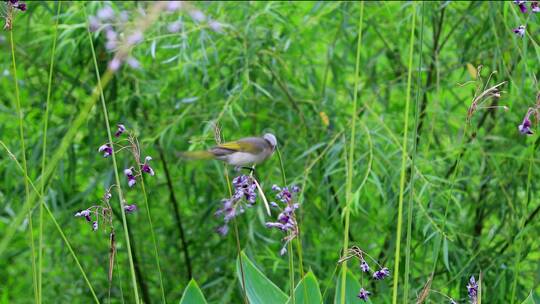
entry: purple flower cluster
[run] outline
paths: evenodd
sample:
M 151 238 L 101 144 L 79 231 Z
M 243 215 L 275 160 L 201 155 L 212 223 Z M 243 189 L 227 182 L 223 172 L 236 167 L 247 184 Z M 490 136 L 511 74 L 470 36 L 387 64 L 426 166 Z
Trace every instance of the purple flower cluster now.
M 389 277 L 390 273 L 389 269 L 378 264 L 375 259 L 374 259 L 358 247 L 358 246 L 354 246 L 347 250 L 347 254 L 338 261 L 339 264 L 351 259 L 356 259 L 360 261 L 360 267 L 362 274 L 365 273 L 370 274 L 371 270 L 370 266 L 365 259 L 365 256 L 370 258 L 376 265 L 379 268 L 371 274 L 371 278 L 375 280 L 382 280 Z M 360 300 L 367 301 L 371 293 L 362 287 L 359 292 L 357 296 Z
M 519 7 L 521 12 L 524 13 L 528 13 L 527 2 L 530 2 L 530 8 L 533 13 L 538 13 L 540 12 L 540 8 L 539 1 L 521 1 L 515 0 L 514 3 Z M 525 36 L 526 30 L 526 26 L 524 25 L 520 25 L 520 26 L 514 29 L 513 30 L 514 34 L 519 37 L 521 38 Z
M 467 286 L 468 295 L 471 303 L 473 304 L 477 304 L 478 298 L 478 289 L 479 287 L 474 277 L 475 276 L 471 276 L 469 280 L 469 282 Z
M 530 135 L 534 134 L 533 130 L 531 129 L 532 125 L 530 118 L 530 115 L 537 112 L 538 111 L 533 108 L 529 108 L 522 122 L 518 127 L 519 132 L 524 135 Z
M 3 29 L 6 30 L 11 30 L 12 28 L 12 23 L 13 15 L 14 11 L 26 11 L 27 7 L 26 4 L 17 0 L 4 0 L 5 4 L 6 4 L 7 8 L 0 7 L 0 15 L 4 20 L 5 23 Z M 5 11 L 5 16 L 4 14 Z
M 126 168 L 123 172 L 127 179 L 128 186 L 131 188 L 135 185 L 137 181 L 137 177 L 141 174 L 136 172 L 134 167 L 129 167 L 131 168 Z M 154 177 L 155 173 L 149 163 L 152 157 L 146 155 L 144 163 L 140 165 L 140 171 L 148 174 Z M 98 151 L 103 154 L 105 158 L 113 154 L 114 152 L 112 145 L 109 143 L 105 143 L 98 148 Z M 128 140 L 132 146 L 132 150 L 138 163 L 139 161 L 139 157 L 138 153 L 139 149 L 136 144 L 134 139 L 130 136 Z M 124 124 L 117 124 L 117 129 L 114 135 L 117 139 L 126 132 L 126 128 Z
M 232 197 L 227 199 L 222 199 L 222 207 L 215 212 L 215 216 L 222 216 L 224 221 L 224 225 L 218 227 L 216 231 L 223 236 L 228 233 L 228 223 L 237 216 L 245 212 L 245 207 L 251 207 L 255 204 L 257 196 L 257 186 L 252 176 L 241 175 L 234 178 L 232 182 L 234 189 L 234 193 Z
M 22 11 L 26 11 L 27 7 L 25 3 L 17 0 L 8 0 L 10 1 L 5 0 L 5 1 L 8 5 L 14 9 L 16 9 Z
M 299 204 L 295 202 L 295 197 L 292 195 L 300 191 L 299 186 L 292 186 L 291 188 L 285 187 L 281 188 L 277 185 L 273 185 L 272 190 L 277 192 L 276 197 L 283 205 L 279 214 L 276 222 L 266 222 L 266 228 L 275 228 L 288 233 L 288 234 L 284 239 L 284 244 L 279 254 L 283 255 L 287 252 L 286 245 L 298 235 L 298 225 L 295 216 L 295 211 L 299 208 Z M 274 208 L 280 208 L 280 205 L 275 202 L 270 202 L 270 206 Z
M 112 225 L 112 214 L 110 205 L 109 201 L 112 197 L 112 195 L 109 188 L 105 193 L 102 199 L 103 203 L 102 205 L 98 205 L 92 206 L 86 209 L 76 212 L 74 216 L 77 217 L 84 217 L 87 222 L 91 223 L 92 229 L 93 231 L 97 231 L 99 227 L 100 217 L 102 222 L 103 221 Z M 136 204 L 127 205 L 127 203 L 124 207 L 124 213 L 131 213 L 136 212 L 137 208 Z
M 90 32 L 104 32 L 106 41 L 105 43 L 105 47 L 108 52 L 117 52 L 120 46 L 131 47 L 142 42 L 144 37 L 142 32 L 137 30 L 128 33 L 125 29 L 130 17 L 126 11 L 117 12 L 109 5 L 106 6 L 98 10 L 95 16 L 90 16 L 88 20 Z M 138 60 L 131 56 L 124 58 L 116 56 L 109 62 L 109 68 L 114 71 L 116 71 L 120 68 L 124 61 L 131 67 L 135 69 L 139 68 L 140 64 Z
M 519 6 L 521 12 L 523 13 L 527 13 L 528 10 L 526 4 L 528 2 L 530 2 L 530 7 L 532 12 L 536 13 L 540 12 L 539 1 L 521 1 L 515 0 L 514 3 Z
M 189 15 L 194 22 L 199 23 L 207 22 L 208 28 L 218 33 L 222 33 L 224 25 L 221 23 L 207 16 L 201 11 L 197 9 L 190 5 L 185 5 L 180 1 L 168 1 L 167 7 L 167 11 L 172 12 L 178 11 L 182 9 L 186 10 Z M 182 28 L 183 25 L 180 19 L 172 23 L 167 26 L 167 30 L 172 33 L 179 32 Z

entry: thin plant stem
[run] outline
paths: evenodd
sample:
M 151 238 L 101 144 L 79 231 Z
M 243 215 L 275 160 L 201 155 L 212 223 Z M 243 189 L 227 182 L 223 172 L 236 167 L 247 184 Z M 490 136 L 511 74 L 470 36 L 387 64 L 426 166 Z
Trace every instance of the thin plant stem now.
M 43 137 L 42 152 L 41 173 L 43 177 L 45 172 L 47 143 L 48 123 L 49 111 L 52 88 L 52 81 L 57 38 L 61 2 L 58 2 L 57 8 L 56 19 L 54 30 L 53 42 L 50 60 L 50 64 L 48 84 L 44 118 L 43 119 Z M 41 178 L 40 193 L 42 198 L 41 203 L 39 206 L 39 234 L 38 267 L 38 292 L 40 300 L 42 299 L 42 287 L 43 253 L 43 204 L 45 204 L 45 180 Z
M 293 248 L 291 242 L 288 243 L 289 265 L 290 289 L 290 295 L 291 303 L 295 304 L 295 298 L 294 289 L 295 285 L 294 270 L 294 265 Z M 286 187 L 287 185 L 286 177 L 285 173 L 284 166 L 279 147 L 276 147 L 276 151 L 280 165 L 280 168 L 283 186 Z M 301 250 L 299 241 L 297 238 L 297 245 L 300 263 L 301 278 L 303 278 L 303 268 L 302 263 Z M 300 234 L 297 235 L 298 239 Z
M 413 56 L 415 32 L 416 16 L 416 5 L 412 4 L 413 13 L 411 27 L 410 42 L 409 51 L 407 85 L 403 129 L 404 131 L 402 144 L 403 148 L 402 154 L 400 178 L 399 198 L 398 205 L 398 219 L 396 233 L 396 243 L 394 260 L 393 281 L 392 303 L 397 304 L 399 281 L 399 275 L 400 253 L 403 215 L 403 209 L 405 186 L 406 171 L 408 156 L 407 146 L 408 138 L 408 131 L 409 113 L 412 78 L 412 72 Z
M 43 204 L 43 206 L 60 234 L 68 250 L 74 259 L 83 277 L 89 288 L 96 303 L 100 303 L 94 290 L 80 262 L 70 244 L 67 238 L 62 229 L 58 223 L 52 212 L 46 204 Z M 5 144 L 4 142 L 0 141 L 0 144 L 5 150 L 13 161 L 14 161 L 18 168 L 24 176 L 25 180 L 27 181 L 34 191 L 33 193 L 41 200 L 42 198 L 40 193 L 36 187 L 25 172 L 23 168 Z
M 25 176 L 28 176 L 26 154 L 24 136 L 24 121 L 21 107 L 16 64 L 15 53 L 15 49 L 13 35 L 13 29 L 11 29 L 10 34 L 11 53 L 12 57 L 13 74 L 15 87 L 15 102 L 18 119 L 19 129 L 19 138 L 21 147 L 22 161 L 22 167 Z M 30 209 L 27 214 L 29 227 L 29 233 L 31 244 L 30 243 L 31 251 L 31 260 L 33 279 L 33 285 L 35 302 L 40 303 L 38 287 L 38 278 L 36 266 L 35 248 L 33 232 L 32 213 Z M 25 204 L 28 203 L 30 194 L 28 181 L 26 178 L 24 182 L 25 188 Z
M 363 14 L 364 14 L 364 2 L 360 2 L 360 11 L 358 27 L 358 31 L 355 69 L 354 80 L 354 86 L 353 101 L 351 113 L 351 135 L 347 165 L 346 189 L 345 216 L 343 243 L 343 252 L 345 252 L 349 245 L 350 208 L 353 197 L 352 192 L 352 183 L 354 171 L 353 168 L 356 131 L 357 104 L 358 98 L 360 63 L 360 59 L 362 40 Z M 344 304 L 345 302 L 347 270 L 347 262 L 345 261 L 342 265 L 340 299 L 340 303 Z
M 407 212 L 407 227 L 405 253 L 406 253 L 405 260 L 404 282 L 403 303 L 408 303 L 409 284 L 410 264 L 411 250 L 412 228 L 413 205 L 414 193 L 414 184 L 416 175 L 413 168 L 415 168 L 416 162 L 418 127 L 417 125 L 419 120 L 419 102 L 421 87 L 421 69 L 419 68 L 417 72 L 417 84 L 415 102 L 415 124 L 413 140 L 413 145 L 410 170 L 411 174 L 410 180 L 409 193 Z M 425 5 L 423 2 L 421 12 L 422 15 L 421 20 L 420 39 L 419 43 L 420 47 L 418 54 L 419 60 L 418 66 L 422 67 L 422 51 L 424 27 L 424 11 Z
M 233 223 L 235 234 L 235 238 L 236 244 L 239 260 L 241 276 L 241 280 L 242 290 L 244 302 L 245 304 L 249 304 L 249 300 L 248 300 L 245 282 L 245 276 L 243 264 L 242 260 L 241 247 L 237 222 L 235 218 L 233 218 Z M 229 194 L 232 198 L 232 190 L 228 173 L 226 166 L 224 168 L 224 173 L 226 181 L 228 188 Z
M 129 230 L 126 217 L 124 210 L 124 198 L 119 176 L 118 171 L 118 166 L 116 160 L 116 156 L 114 152 L 114 148 L 112 134 L 110 127 L 108 114 L 103 91 L 103 87 L 101 83 L 101 79 L 91 34 L 88 28 L 87 32 L 91 47 L 92 56 L 95 69 L 98 86 L 99 96 L 100 97 L 107 131 L 108 141 L 112 145 L 110 145 L 113 150 L 111 157 L 112 159 L 117 192 L 121 216 L 126 244 L 130 268 L 133 292 L 135 300 L 135 303 L 140 303 L 139 294 L 137 284 L 137 282 L 133 260 L 131 244 L 129 236 Z M 109 68 L 108 70 L 112 78 L 112 73 Z
M 165 293 L 163 283 L 162 273 L 160 265 L 157 243 L 155 235 L 148 202 L 147 194 L 145 188 L 144 177 L 141 171 L 140 179 L 141 177 L 141 187 L 143 194 L 149 226 L 151 232 L 151 236 L 153 244 L 154 254 L 156 264 L 158 271 L 160 286 L 161 295 L 163 303 L 166 303 Z
M 525 207 L 524 205 L 523 210 L 524 215 L 520 221 L 518 231 L 518 236 L 515 242 L 518 244 L 517 249 L 514 260 L 513 278 L 511 290 L 511 304 L 515 303 L 517 286 L 520 269 L 520 264 L 523 244 L 522 235 L 523 235 L 522 230 L 524 226 L 527 219 L 527 212 L 532 193 L 531 192 L 531 187 L 533 172 L 533 167 L 535 155 L 535 145 L 536 139 L 529 144 L 529 162 L 527 179 L 526 188 L 526 194 Z M 537 126 L 538 129 L 538 123 Z

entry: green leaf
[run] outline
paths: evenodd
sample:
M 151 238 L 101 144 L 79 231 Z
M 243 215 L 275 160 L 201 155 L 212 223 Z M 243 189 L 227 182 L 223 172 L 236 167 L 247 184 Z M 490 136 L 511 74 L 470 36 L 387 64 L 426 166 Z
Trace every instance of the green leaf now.
M 316 278 L 312 272 L 308 272 L 295 288 L 295 304 L 303 304 L 322 303 L 322 296 L 320 292 L 319 284 Z M 292 303 L 291 299 L 289 298 L 288 304 Z
M 242 251 L 241 255 L 241 259 L 245 276 L 245 281 L 247 294 L 250 304 L 263 304 L 270 303 L 275 304 L 286 303 L 289 297 L 271 281 L 252 263 L 246 255 Z M 237 264 L 237 274 L 240 282 L 242 285 L 242 278 L 240 266 L 240 258 Z
M 345 299 L 345 303 L 355 304 L 359 304 L 359 298 L 358 300 L 357 295 L 361 287 L 359 282 L 357 278 L 348 270 L 346 278 Z M 341 272 L 337 279 L 336 290 L 334 304 L 340 304 L 342 296 L 341 293 L 341 282 L 342 274 Z
M 207 302 L 204 296 L 197 283 L 192 279 L 189 283 L 187 287 L 185 289 L 182 297 L 180 301 L 180 304 L 206 304 Z
M 529 295 L 522 303 L 523 304 L 536 304 L 533 298 L 532 290 Z

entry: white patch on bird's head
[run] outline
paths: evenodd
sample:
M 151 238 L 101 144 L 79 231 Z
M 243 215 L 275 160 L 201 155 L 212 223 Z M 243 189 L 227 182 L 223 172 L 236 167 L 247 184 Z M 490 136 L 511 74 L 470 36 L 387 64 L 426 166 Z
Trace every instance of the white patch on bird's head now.
M 273 134 L 269 133 L 265 133 L 267 134 L 264 134 L 263 138 L 271 145 L 273 149 L 277 146 L 277 141 L 276 137 Z

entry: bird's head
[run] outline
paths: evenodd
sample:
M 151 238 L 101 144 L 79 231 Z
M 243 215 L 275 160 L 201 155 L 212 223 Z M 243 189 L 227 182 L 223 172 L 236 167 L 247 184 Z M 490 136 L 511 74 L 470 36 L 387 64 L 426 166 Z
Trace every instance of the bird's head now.
M 271 146 L 273 151 L 274 150 L 277 145 L 277 141 L 276 136 L 270 133 L 265 133 L 263 137 Z

